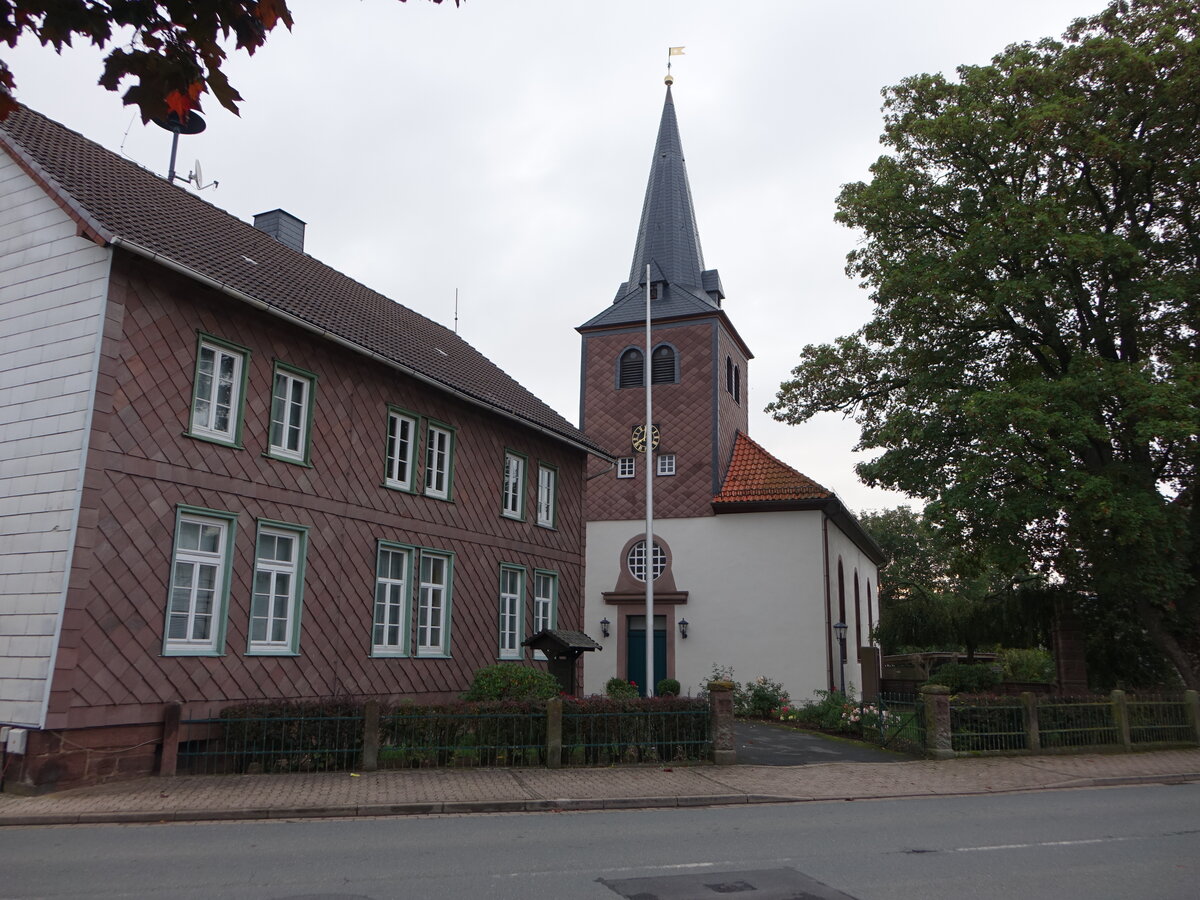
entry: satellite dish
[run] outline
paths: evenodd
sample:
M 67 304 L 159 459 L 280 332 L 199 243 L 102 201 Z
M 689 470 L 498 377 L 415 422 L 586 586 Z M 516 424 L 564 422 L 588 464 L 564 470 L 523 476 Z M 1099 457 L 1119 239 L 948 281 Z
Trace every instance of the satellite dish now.
M 199 188 L 204 186 L 201 165 L 199 159 L 196 159 L 194 163 L 194 169 L 190 176 L 190 178 L 195 185 Z

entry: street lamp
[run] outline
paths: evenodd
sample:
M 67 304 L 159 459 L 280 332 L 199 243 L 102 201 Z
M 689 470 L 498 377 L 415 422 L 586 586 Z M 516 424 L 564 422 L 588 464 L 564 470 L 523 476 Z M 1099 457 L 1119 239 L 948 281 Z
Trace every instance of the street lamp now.
M 844 622 L 839 621 L 832 626 L 839 644 L 840 658 L 840 692 L 845 696 L 845 675 L 846 653 L 846 634 L 848 627 Z
M 610 622 L 605 616 L 600 622 L 601 631 L 603 637 L 608 637 L 610 633 Z

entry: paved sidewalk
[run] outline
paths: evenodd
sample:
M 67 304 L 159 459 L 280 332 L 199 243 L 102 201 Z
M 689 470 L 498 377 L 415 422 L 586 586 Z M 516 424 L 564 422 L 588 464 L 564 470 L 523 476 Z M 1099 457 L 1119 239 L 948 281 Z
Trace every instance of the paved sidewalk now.
M 887 763 L 834 763 L 800 766 L 698 766 L 673 768 L 493 769 L 394 770 L 360 774 L 340 773 L 229 776 L 150 777 L 35 797 L 21 797 L 0 793 L 0 826 L 99 823 L 188 821 L 638 808 L 974 794 L 1126 784 L 1200 781 L 1200 748 L 1126 754 L 968 758 L 940 761 L 906 761 Z

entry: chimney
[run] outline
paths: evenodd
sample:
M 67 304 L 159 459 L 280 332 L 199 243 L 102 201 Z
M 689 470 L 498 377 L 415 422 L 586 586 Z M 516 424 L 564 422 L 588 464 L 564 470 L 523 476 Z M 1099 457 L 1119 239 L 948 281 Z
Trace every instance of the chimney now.
M 306 223 L 282 209 L 276 209 L 271 211 L 255 215 L 253 223 L 254 227 L 296 251 L 303 252 L 305 228 Z

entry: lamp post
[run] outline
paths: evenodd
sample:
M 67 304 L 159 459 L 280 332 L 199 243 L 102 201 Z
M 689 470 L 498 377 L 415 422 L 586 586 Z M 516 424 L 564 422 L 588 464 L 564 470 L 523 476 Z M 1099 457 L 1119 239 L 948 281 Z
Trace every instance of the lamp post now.
M 846 634 L 848 627 L 843 621 L 837 621 L 833 626 L 839 646 L 840 662 L 840 692 L 845 696 L 845 675 L 846 653 Z

